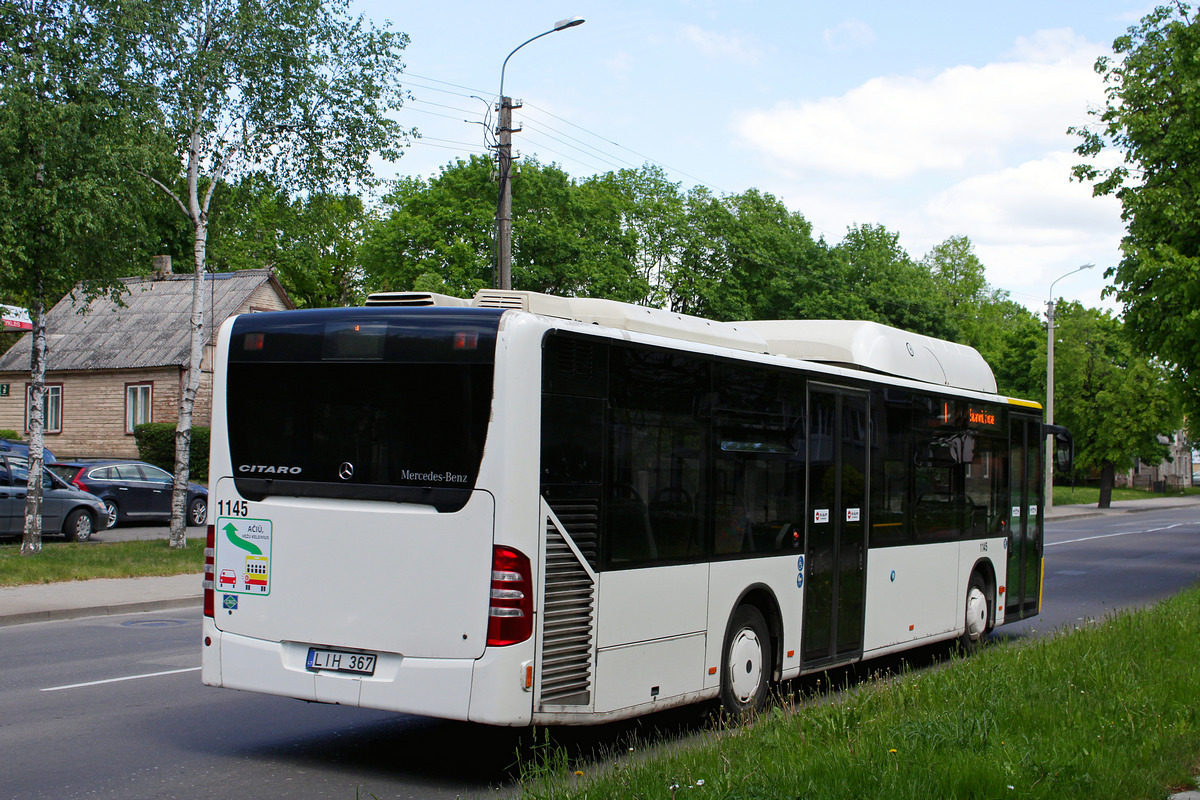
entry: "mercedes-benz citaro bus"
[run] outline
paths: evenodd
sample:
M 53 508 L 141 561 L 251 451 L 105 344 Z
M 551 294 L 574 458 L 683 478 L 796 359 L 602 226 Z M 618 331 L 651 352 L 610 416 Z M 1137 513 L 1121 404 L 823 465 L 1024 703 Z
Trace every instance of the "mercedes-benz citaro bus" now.
M 485 290 L 469 301 L 437 295 L 393 293 L 372 296 L 365 307 L 237 315 L 220 328 L 215 365 L 202 676 L 207 685 L 495 725 L 593 724 L 715 698 L 734 713 L 761 706 L 772 682 L 940 640 L 979 641 L 992 627 L 1038 614 L 1042 579 L 1042 473 L 1046 433 L 1039 404 L 998 395 L 992 371 L 974 349 L 872 323 L 845 321 L 718 322 L 618 302 Z

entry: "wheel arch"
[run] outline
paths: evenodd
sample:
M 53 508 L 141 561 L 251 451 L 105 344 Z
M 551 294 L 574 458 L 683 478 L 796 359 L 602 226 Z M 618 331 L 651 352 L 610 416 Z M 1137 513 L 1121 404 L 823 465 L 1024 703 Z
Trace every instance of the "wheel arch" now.
M 990 558 L 984 557 L 977 560 L 968 576 L 968 587 L 973 576 L 978 575 L 983 579 L 985 592 L 990 600 L 988 626 L 989 630 L 995 626 L 998 602 L 998 585 L 995 566 Z
M 772 681 L 780 681 L 783 665 L 783 626 L 782 613 L 774 591 L 764 583 L 755 583 L 745 588 L 732 605 L 729 610 L 722 642 L 728 641 L 731 626 L 738 608 L 744 605 L 753 606 L 761 613 L 767 625 L 772 649 Z

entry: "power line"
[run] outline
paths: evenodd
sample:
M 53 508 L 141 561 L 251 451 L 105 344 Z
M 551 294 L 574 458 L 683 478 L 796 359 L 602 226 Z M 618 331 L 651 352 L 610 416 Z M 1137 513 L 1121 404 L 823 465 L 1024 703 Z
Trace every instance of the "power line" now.
M 553 118 L 565 123 L 607 143 L 638 156 L 648 162 L 685 176 L 709 188 L 714 189 L 724 194 L 731 194 L 728 190 L 690 174 L 684 171 L 658 161 L 648 156 L 605 137 L 555 114 L 530 103 L 525 104 Z

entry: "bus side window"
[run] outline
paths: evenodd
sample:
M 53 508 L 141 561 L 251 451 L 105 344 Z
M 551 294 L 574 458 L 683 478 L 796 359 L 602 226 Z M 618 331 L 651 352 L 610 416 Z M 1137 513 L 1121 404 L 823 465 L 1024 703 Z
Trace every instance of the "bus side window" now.
M 704 486 L 703 452 L 707 426 L 705 399 L 709 396 L 709 363 L 687 354 L 663 352 L 639 347 L 615 346 L 610 350 L 609 403 L 606 422 L 605 515 L 603 527 L 609 564 L 623 568 L 642 564 L 704 557 L 703 516 L 694 501 Z
M 712 507 L 715 555 L 787 552 L 803 545 L 795 531 L 802 528 L 805 481 L 804 379 L 796 375 L 776 370 L 751 369 L 726 363 L 716 365 L 715 388 Z
M 658 550 L 651 527 L 647 506 L 635 488 L 627 484 L 615 484 L 609 501 L 607 527 L 609 533 L 611 561 L 616 564 L 654 560 L 658 558 Z
M 873 400 L 872 471 L 871 490 L 870 545 L 874 547 L 909 544 L 909 526 L 908 514 L 910 501 L 908 494 L 912 457 L 909 452 L 912 445 L 911 424 L 911 398 L 906 391 L 890 388 L 876 391 Z

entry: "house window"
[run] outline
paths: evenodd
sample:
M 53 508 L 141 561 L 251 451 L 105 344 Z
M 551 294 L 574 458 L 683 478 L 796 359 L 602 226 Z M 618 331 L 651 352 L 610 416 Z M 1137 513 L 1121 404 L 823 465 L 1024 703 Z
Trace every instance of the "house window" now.
M 139 383 L 137 384 L 126 384 L 125 407 L 125 434 L 133 434 L 137 425 L 152 422 L 152 383 Z
M 62 384 L 48 384 L 44 387 L 42 408 L 43 412 L 43 433 L 61 433 L 62 427 Z M 33 388 L 31 384 L 27 384 L 25 430 L 29 431 L 31 427 L 32 394 Z

